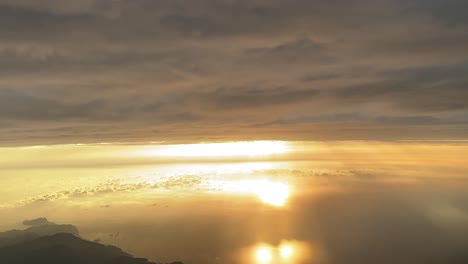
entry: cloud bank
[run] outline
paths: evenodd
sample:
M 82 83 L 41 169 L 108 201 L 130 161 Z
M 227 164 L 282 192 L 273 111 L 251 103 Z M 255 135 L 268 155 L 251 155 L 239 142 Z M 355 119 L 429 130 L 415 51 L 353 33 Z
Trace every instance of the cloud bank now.
M 464 138 L 467 131 L 468 114 L 467 67 L 468 20 L 462 11 L 468 7 L 462 0 L 434 1 L 337 1 L 332 2 L 299 0 L 285 1 L 168 1 L 88 0 L 79 2 L 50 0 L 41 2 L 1 0 L 0 6 L 0 131 L 2 145 L 49 143 L 120 141 L 177 141 L 260 138 L 305 139 L 431 139 Z

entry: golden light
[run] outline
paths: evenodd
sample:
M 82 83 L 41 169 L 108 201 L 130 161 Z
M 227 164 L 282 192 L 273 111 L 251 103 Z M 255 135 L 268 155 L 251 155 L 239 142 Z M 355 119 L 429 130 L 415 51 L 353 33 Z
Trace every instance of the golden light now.
M 287 184 L 279 182 L 266 182 L 262 185 L 258 185 L 256 192 L 257 196 L 265 203 L 275 206 L 284 206 L 289 196 L 289 187 Z
M 239 263 L 273 264 L 281 264 L 308 263 L 312 263 L 312 261 L 316 261 L 322 263 L 325 258 L 325 256 L 319 247 L 309 242 L 294 240 L 284 240 L 277 245 L 266 243 L 258 243 L 253 245 L 247 249 L 246 254 L 242 254 Z
M 284 154 L 290 152 L 290 147 L 286 142 L 280 141 L 245 141 L 241 142 L 211 143 L 189 144 L 167 145 L 152 146 L 138 151 L 138 154 L 146 156 L 177 157 L 236 157 L 249 156 L 264 156 L 276 154 Z
M 279 250 L 281 258 L 285 259 L 289 259 L 293 256 L 294 252 L 294 249 L 292 245 L 288 244 L 282 244 L 281 246 L 280 244 Z
M 252 194 L 258 197 L 263 203 L 274 206 L 280 207 L 285 205 L 290 195 L 290 189 L 288 184 L 283 182 L 275 181 L 264 179 L 259 179 L 257 180 L 248 180 L 226 181 L 212 181 L 210 185 L 215 188 L 219 188 L 225 192 L 241 193 Z
M 256 251 L 256 260 L 260 263 L 267 263 L 271 262 L 272 258 L 273 258 L 272 251 L 271 249 L 265 246 L 261 246 L 263 247 L 259 247 Z

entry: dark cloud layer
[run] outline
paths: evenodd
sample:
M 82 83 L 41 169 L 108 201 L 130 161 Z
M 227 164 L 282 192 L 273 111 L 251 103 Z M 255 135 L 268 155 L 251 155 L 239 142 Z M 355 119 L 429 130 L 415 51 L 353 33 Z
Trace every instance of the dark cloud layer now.
M 258 138 L 311 139 L 359 139 L 458 138 L 467 132 L 468 92 L 467 64 L 468 24 L 465 1 L 458 0 L 370 1 L 245 1 L 126 1 L 89 0 L 85 1 L 17 1 L 1 0 L 0 5 L 0 132 L 3 144 L 27 144 L 76 142 L 157 140 L 178 141 L 203 140 L 207 138 L 226 139 Z M 300 122 L 276 122 L 280 120 L 297 120 L 307 116 L 337 116 L 341 119 Z M 72 127 L 76 133 L 63 133 L 57 137 L 55 130 Z M 355 132 L 351 135 L 335 128 L 353 128 Z M 364 126 L 354 116 L 365 116 L 368 123 Z M 382 120 L 390 132 L 382 133 Z M 264 131 L 251 130 L 263 123 Z M 447 123 L 459 125 L 455 130 Z M 425 116 L 422 125 L 418 116 Z

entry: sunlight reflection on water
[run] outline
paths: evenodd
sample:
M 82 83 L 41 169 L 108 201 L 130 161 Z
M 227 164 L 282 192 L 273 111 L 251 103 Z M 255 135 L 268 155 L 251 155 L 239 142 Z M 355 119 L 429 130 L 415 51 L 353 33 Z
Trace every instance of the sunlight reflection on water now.
M 319 255 L 317 253 L 314 257 L 312 254 L 312 247 L 310 243 L 300 241 L 292 240 L 282 240 L 278 245 L 274 245 L 265 243 L 259 243 L 252 246 L 248 249 L 246 253 L 243 261 L 247 263 L 258 264 L 289 264 L 310 263 L 319 259 Z
M 263 203 L 274 206 L 280 207 L 285 205 L 290 195 L 290 187 L 287 183 L 265 179 L 257 179 L 253 180 L 247 180 L 225 181 L 213 181 L 209 184 L 216 189 L 220 189 L 222 191 L 226 193 L 230 193 L 251 194 L 256 195 Z

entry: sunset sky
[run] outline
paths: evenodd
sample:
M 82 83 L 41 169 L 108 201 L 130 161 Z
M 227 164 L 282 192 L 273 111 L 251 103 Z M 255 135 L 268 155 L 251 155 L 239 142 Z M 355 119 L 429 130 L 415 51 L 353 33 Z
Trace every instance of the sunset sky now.
M 109 250 L 100 244 L 115 246 L 140 259 L 131 264 L 171 263 L 175 261 L 191 264 L 468 264 L 468 25 L 468 0 L 74 0 L 0 0 L 0 263 L 17 264 L 46 264 L 67 263 L 53 258 L 64 257 L 79 261 L 70 252 L 78 254 L 81 244 Z M 48 261 L 26 262 L 33 243 L 38 243 Z M 55 238 L 67 254 L 56 251 Z M 86 254 L 87 261 L 99 259 Z M 70 240 L 75 247 L 68 250 Z
M 0 4 L 0 145 L 31 145 L 55 143 L 136 142 L 160 141 L 183 142 L 252 139 L 321 140 L 465 139 L 468 133 L 467 50 L 468 33 L 467 2 L 462 0 L 376 1 L 311 1 L 307 0 L 269 1 L 202 0 L 198 1 L 163 0 L 111 1 L 101 0 L 63 1 L 2 0 Z

